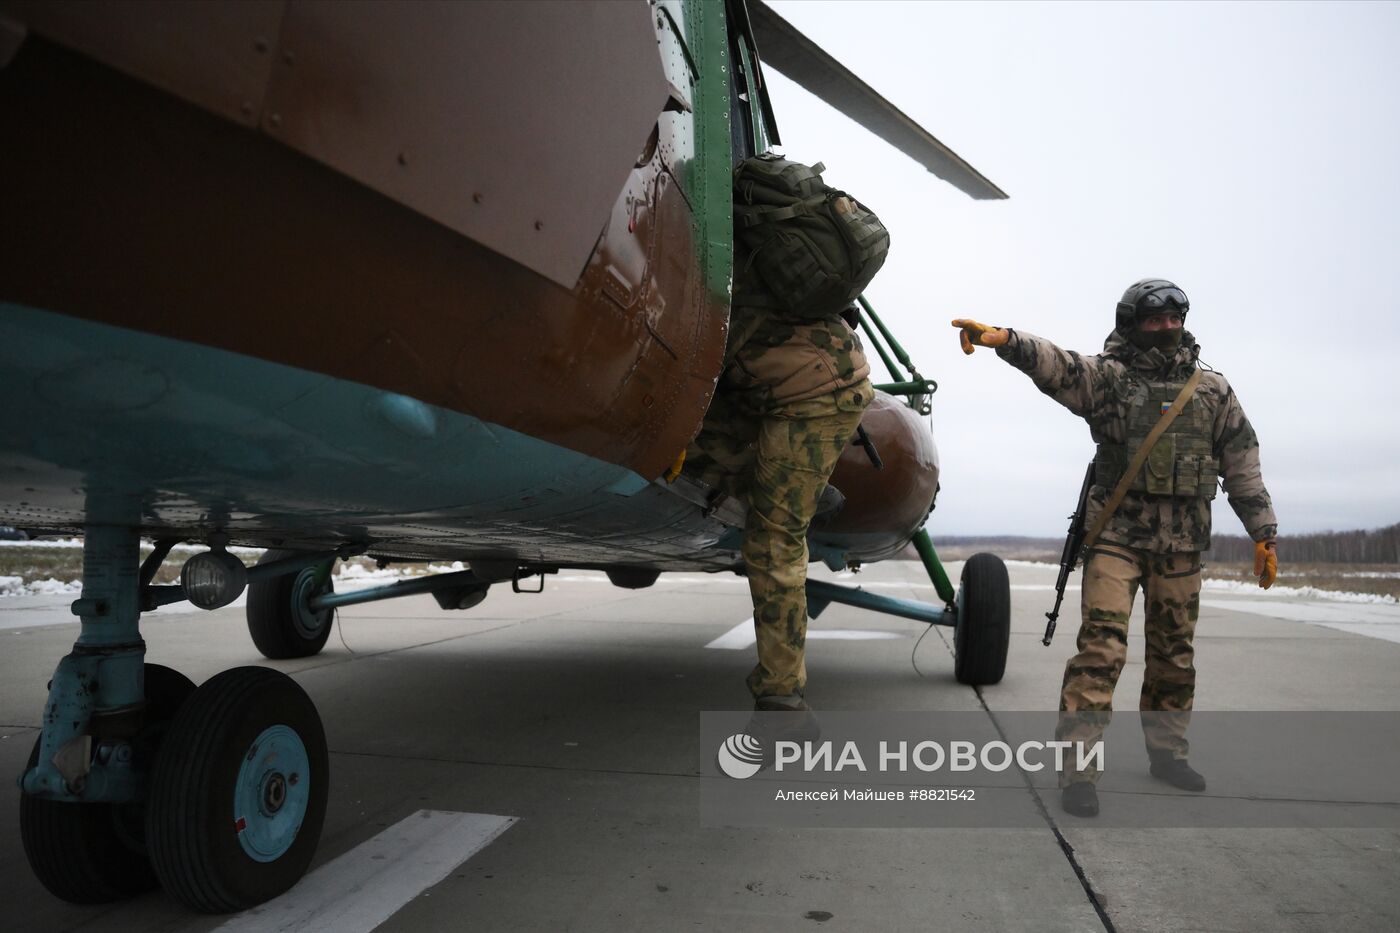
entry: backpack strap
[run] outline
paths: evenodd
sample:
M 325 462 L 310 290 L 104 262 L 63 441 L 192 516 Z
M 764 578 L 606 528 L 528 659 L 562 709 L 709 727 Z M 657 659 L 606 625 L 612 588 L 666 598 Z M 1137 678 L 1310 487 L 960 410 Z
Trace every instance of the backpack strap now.
M 825 195 L 816 195 L 793 203 L 784 207 L 754 207 L 736 206 L 734 210 L 735 218 L 747 228 L 763 224 L 784 221 L 812 212 L 826 201 Z
M 1201 381 L 1202 372 L 1198 367 L 1192 373 L 1172 404 L 1149 433 L 1125 471 L 1084 539 L 1081 552 L 1086 553 L 1093 546 L 1124 498 L 1136 475 L 1145 462 L 1152 448 L 1181 412 Z

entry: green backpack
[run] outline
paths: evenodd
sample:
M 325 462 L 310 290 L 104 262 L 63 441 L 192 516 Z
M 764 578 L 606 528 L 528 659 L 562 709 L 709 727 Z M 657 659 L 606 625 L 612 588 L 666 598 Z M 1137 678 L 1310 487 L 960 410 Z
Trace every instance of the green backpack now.
M 742 160 L 734 169 L 734 221 L 738 252 L 747 256 L 736 272 L 736 290 L 747 295 L 755 290 L 745 286 L 745 278 L 755 276 L 773 299 L 771 303 L 800 318 L 820 318 L 839 312 L 857 298 L 882 266 L 889 251 L 889 233 L 875 214 L 844 192 L 829 187 L 821 179 L 822 163 L 809 166 L 769 153 Z

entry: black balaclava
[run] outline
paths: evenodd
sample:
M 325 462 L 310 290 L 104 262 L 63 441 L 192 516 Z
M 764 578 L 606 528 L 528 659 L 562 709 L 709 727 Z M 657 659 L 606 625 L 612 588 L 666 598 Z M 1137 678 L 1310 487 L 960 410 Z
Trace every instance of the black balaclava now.
M 1145 351 L 1155 348 L 1161 350 L 1164 355 L 1171 356 L 1181 345 L 1184 332 L 1184 327 L 1147 332 L 1141 330 L 1135 323 L 1127 336 L 1131 344 L 1139 349 Z

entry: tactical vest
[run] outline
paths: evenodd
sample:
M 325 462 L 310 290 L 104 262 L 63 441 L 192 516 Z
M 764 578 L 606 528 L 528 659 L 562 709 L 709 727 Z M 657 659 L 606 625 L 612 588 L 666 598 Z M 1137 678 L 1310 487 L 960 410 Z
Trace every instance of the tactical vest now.
M 1129 489 L 1141 493 L 1210 499 L 1216 496 L 1220 462 L 1213 455 L 1211 412 L 1196 393 L 1186 404 L 1178 417 L 1156 443 Z M 1146 382 L 1136 378 L 1132 382 L 1124 443 L 1099 443 L 1095 458 L 1095 484 L 1108 489 L 1114 488 L 1150 432 L 1184 387 L 1185 382 Z

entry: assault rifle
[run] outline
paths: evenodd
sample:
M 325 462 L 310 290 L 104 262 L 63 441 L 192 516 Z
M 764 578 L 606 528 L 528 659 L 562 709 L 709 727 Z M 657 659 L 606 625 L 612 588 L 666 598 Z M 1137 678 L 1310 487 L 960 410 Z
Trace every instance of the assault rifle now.
M 1070 517 L 1070 525 L 1060 562 L 1060 567 L 1056 585 L 1056 597 L 1053 609 L 1047 613 L 1047 624 L 1042 643 L 1046 646 L 1050 646 L 1056 627 L 1058 617 L 1069 575 L 1073 570 L 1084 542 L 1086 531 L 1086 515 L 1089 492 L 1093 484 L 1095 471 L 1092 460 L 1087 468 L 1077 503 L 1075 511 Z

